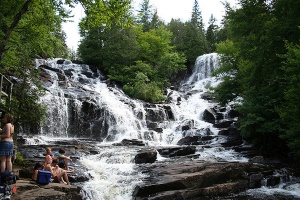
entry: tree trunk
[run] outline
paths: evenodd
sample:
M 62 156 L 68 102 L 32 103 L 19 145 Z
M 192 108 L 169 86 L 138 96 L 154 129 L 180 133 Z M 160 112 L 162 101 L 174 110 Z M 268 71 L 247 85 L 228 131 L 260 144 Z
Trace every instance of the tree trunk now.
M 12 32 L 14 29 L 18 24 L 21 19 L 22 15 L 26 13 L 30 4 L 33 1 L 31 0 L 27 0 L 19 11 L 15 16 L 13 21 L 11 25 L 7 31 L 5 36 L 4 37 L 1 42 L 0 49 L 0 60 L 2 60 L 2 58 L 6 50 L 6 45 L 10 37 Z

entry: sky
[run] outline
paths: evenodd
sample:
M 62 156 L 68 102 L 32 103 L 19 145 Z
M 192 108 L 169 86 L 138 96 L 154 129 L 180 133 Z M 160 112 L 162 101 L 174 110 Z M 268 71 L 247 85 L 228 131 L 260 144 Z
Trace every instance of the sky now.
M 165 23 L 169 23 L 172 18 L 176 19 L 180 19 L 182 21 L 186 21 L 190 19 L 194 3 L 194 0 L 150 0 L 150 5 L 152 5 L 154 9 L 157 9 L 158 15 Z M 84 17 L 84 11 L 82 7 L 78 5 L 72 11 L 74 18 L 72 18 L 73 22 L 63 23 L 63 30 L 66 32 L 67 36 L 66 42 L 69 48 L 75 51 L 77 49 L 80 39 L 79 33 L 78 24 L 81 18 Z M 198 0 L 200 10 L 202 15 L 203 21 L 206 27 L 212 13 L 217 20 L 217 23 L 220 23 L 225 13 L 224 7 L 222 3 L 224 0 Z M 142 0 L 133 0 L 134 6 L 138 11 L 139 7 Z M 232 6 L 236 6 L 237 0 L 226 0 Z

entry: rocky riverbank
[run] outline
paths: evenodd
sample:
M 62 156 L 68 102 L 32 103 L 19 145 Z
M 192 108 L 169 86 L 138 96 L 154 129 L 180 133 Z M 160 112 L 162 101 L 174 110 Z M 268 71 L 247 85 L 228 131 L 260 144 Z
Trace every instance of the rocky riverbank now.
M 248 199 L 264 199 L 265 196 L 250 196 L 244 191 L 261 187 L 264 181 L 265 187 L 273 187 L 279 185 L 282 180 L 289 181 L 292 172 L 282 173 L 279 171 L 288 167 L 276 160 L 267 160 L 260 156 L 252 157 L 247 162 L 229 162 L 216 158 L 209 160 L 199 160 L 199 146 L 188 145 L 161 147 L 151 147 L 138 140 L 124 140 L 120 143 L 116 143 L 112 146 L 125 146 L 136 149 L 136 155 L 134 159 L 137 171 L 146 175 L 141 184 L 137 184 L 132 194 L 133 199 L 137 200 L 146 199 L 167 199 L 211 199 L 215 198 Z M 85 181 L 93 178 L 90 174 L 86 173 L 85 167 L 81 164 L 80 159 L 86 155 L 95 155 L 100 153 L 98 148 L 94 148 L 97 142 L 80 139 L 63 140 L 53 141 L 46 145 L 24 145 L 25 138 L 18 138 L 20 151 L 29 165 L 21 169 L 17 172 L 20 178 L 15 185 L 18 187 L 17 193 L 12 196 L 12 199 L 83 199 L 84 192 L 81 188 Z M 45 186 L 30 183 L 30 178 L 32 174 L 32 168 L 35 162 L 44 160 L 44 149 L 49 146 L 55 151 L 60 147 L 64 147 L 73 160 L 69 167 L 77 169 L 75 173 L 69 175 L 71 186 L 51 183 Z M 295 196 L 280 194 L 266 196 L 271 199 L 296 199 Z M 239 151 L 245 150 L 249 155 L 249 148 L 239 145 Z M 211 148 L 208 144 L 201 148 Z M 157 159 L 162 156 L 165 159 Z

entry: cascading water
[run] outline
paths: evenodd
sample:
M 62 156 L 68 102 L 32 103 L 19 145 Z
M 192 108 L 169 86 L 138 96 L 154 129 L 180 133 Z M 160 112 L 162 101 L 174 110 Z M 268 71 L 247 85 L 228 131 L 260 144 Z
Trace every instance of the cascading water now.
M 173 146 L 185 136 L 193 136 L 218 135 L 219 129 L 214 127 L 212 123 L 203 121 L 202 116 L 205 109 L 213 107 L 217 104 L 201 98 L 208 92 L 208 87 L 217 85 L 218 81 L 210 77 L 210 73 L 218 67 L 218 55 L 214 53 L 198 57 L 195 66 L 193 73 L 189 79 L 182 84 L 178 91 L 168 90 L 169 103 L 161 105 L 148 105 L 140 101 L 131 99 L 115 86 L 109 86 L 109 82 L 97 71 L 93 71 L 86 65 L 73 64 L 69 61 L 65 61 L 61 64 L 57 64 L 60 59 L 45 61 L 37 60 L 37 66 L 51 66 L 42 68 L 49 75 L 45 75 L 44 87 L 47 91 L 45 96 L 41 98 L 41 102 L 47 106 L 47 115 L 45 123 L 41 127 L 39 140 L 44 142 L 54 137 L 69 138 L 86 138 L 95 139 L 100 142 L 93 148 L 97 152 L 101 152 L 94 155 L 85 155 L 81 157 L 80 161 L 87 169 L 86 173 L 94 177 L 82 185 L 84 199 L 132 199 L 133 187 L 141 182 L 145 175 L 135 170 L 134 157 L 138 149 L 137 147 L 116 146 L 112 144 L 125 139 L 137 139 L 142 140 L 150 146 Z M 198 159 L 215 161 L 216 160 L 245 162 L 249 161 L 234 151 L 218 145 L 223 140 L 219 138 L 212 141 L 211 148 L 204 149 L 197 146 Z M 165 108 L 171 108 L 172 116 Z M 154 124 L 156 128 L 148 128 Z M 155 112 L 155 117 L 150 115 Z

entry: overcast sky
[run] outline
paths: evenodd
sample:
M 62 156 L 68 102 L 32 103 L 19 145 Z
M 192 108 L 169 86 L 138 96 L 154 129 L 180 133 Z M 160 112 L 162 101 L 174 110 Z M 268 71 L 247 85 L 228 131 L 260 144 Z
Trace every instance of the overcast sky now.
M 181 19 L 181 21 L 186 21 L 190 19 L 193 6 L 195 0 L 150 0 L 150 4 L 153 8 L 157 9 L 159 17 L 167 23 L 173 18 L 176 19 Z M 79 33 L 78 24 L 80 20 L 84 15 L 84 11 L 80 6 L 76 6 L 73 10 L 74 17 L 72 20 L 75 22 L 63 24 L 63 29 L 67 35 L 67 39 L 66 41 L 69 48 L 76 50 L 80 40 Z M 212 13 L 217 20 L 217 23 L 220 23 L 225 13 L 224 7 L 222 3 L 226 0 L 198 0 L 199 6 L 203 19 L 205 26 L 207 26 L 209 19 Z M 138 9 L 140 4 L 143 0 L 133 0 L 134 6 Z M 238 0 L 227 0 L 231 6 L 235 6 Z

